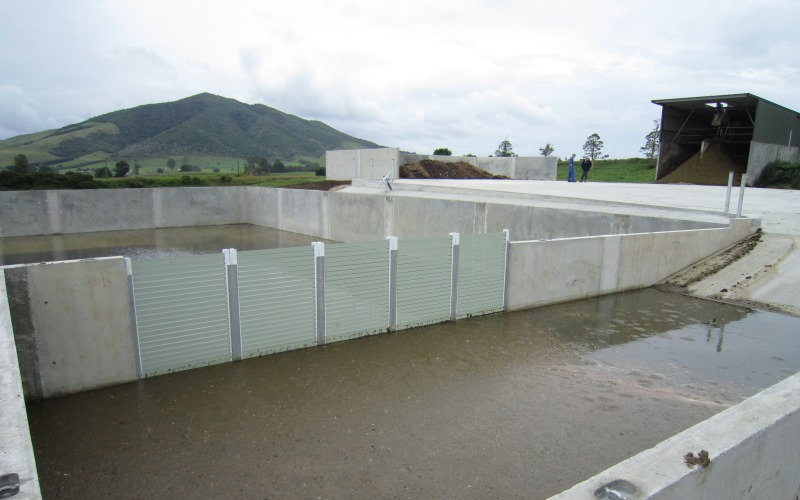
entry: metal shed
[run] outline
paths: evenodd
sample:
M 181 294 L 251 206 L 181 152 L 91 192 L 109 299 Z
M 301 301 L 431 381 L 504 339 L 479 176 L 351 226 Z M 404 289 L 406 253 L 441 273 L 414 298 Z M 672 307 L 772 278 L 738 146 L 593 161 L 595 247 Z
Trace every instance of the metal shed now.
M 706 148 L 714 146 L 740 169 L 738 173 L 745 175 L 747 184 L 752 185 L 758 178 L 766 164 L 775 160 L 800 162 L 800 113 L 749 93 L 737 94 L 651 100 L 662 107 L 660 147 L 656 177 L 659 181 L 686 164 L 697 155 L 701 157 Z M 722 182 L 711 182 L 717 184 L 724 184 L 728 180 L 726 175 Z M 691 168 L 708 168 L 692 163 Z

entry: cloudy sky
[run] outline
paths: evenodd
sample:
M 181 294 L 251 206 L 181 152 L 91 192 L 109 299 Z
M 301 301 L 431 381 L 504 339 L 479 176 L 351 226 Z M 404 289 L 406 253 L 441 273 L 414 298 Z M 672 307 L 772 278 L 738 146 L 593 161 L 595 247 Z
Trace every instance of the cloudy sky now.
M 580 152 L 588 135 L 598 132 L 612 158 L 641 156 L 639 149 L 662 109 L 650 100 L 654 99 L 748 92 L 800 111 L 800 0 L 675 0 L 659 3 L 637 0 L 404 0 L 400 1 L 296 0 L 0 0 L 0 139 L 76 123 L 96 115 L 138 105 L 176 100 L 205 91 L 247 103 L 261 103 L 304 118 L 320 120 L 343 132 L 384 145 L 427 154 L 439 147 L 448 147 L 456 154 L 491 155 L 506 137 L 520 156 L 535 155 L 549 141 L 559 156 Z

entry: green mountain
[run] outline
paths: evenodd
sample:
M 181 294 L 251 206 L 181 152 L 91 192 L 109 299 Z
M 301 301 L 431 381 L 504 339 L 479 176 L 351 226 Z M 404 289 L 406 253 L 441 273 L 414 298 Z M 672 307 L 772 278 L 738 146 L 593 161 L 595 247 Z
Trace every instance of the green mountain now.
M 66 126 L 60 129 L 19 136 L 0 141 L 0 167 L 11 166 L 15 155 L 25 154 L 32 164 L 67 164 L 90 163 L 106 157 L 130 160 L 175 156 L 232 156 L 244 158 L 251 156 L 263 156 L 270 160 L 290 161 L 300 158 L 323 158 L 326 150 L 343 149 L 376 148 L 377 144 L 344 134 L 318 121 L 306 120 L 261 104 L 247 105 L 236 100 L 204 93 L 172 102 L 145 105 L 100 115 L 81 123 Z

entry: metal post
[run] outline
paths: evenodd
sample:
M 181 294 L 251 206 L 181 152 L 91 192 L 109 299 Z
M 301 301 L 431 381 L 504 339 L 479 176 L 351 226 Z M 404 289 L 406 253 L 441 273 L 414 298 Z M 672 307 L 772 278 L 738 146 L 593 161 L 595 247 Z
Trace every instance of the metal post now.
M 504 229 L 503 232 L 505 236 L 505 247 L 504 270 L 503 297 L 503 311 L 508 311 L 508 295 L 507 291 L 508 283 L 508 272 L 509 270 L 508 261 L 510 242 L 510 232 L 508 229 Z
M 389 241 L 390 261 L 389 292 L 389 331 L 395 331 L 397 326 L 397 281 L 398 259 L 398 238 L 394 236 L 387 237 Z
M 138 334 L 138 324 L 136 316 L 136 310 L 133 279 L 132 276 L 132 264 L 130 258 L 125 258 L 125 265 L 126 269 L 128 290 L 130 310 L 130 320 L 134 346 L 134 359 L 137 381 L 143 378 L 142 369 L 139 337 Z
M 353 171 L 352 176 L 352 180 L 355 180 L 357 177 L 356 164 L 356 160 L 354 156 L 353 161 L 353 168 L 352 166 Z
M 726 199 L 724 213 L 728 213 L 729 209 L 732 187 L 734 175 L 734 171 L 730 171 L 728 180 L 727 189 Z
M 324 242 L 313 242 L 312 245 L 314 250 L 315 268 L 315 288 L 316 310 L 316 335 L 317 345 L 325 345 L 326 329 L 325 295 Z
M 746 172 L 742 174 L 738 205 L 736 217 L 739 218 L 741 217 L 743 202 L 746 180 Z
M 451 290 L 450 313 L 450 320 L 455 322 L 457 315 L 457 304 L 458 272 L 459 256 L 460 234 L 455 232 L 450 234 L 452 241 L 452 256 L 451 279 Z
M 238 251 L 234 248 L 223 250 L 226 268 L 228 298 L 229 318 L 229 325 L 232 359 L 235 361 L 241 360 L 243 356 L 241 329 L 240 310 L 238 283 Z

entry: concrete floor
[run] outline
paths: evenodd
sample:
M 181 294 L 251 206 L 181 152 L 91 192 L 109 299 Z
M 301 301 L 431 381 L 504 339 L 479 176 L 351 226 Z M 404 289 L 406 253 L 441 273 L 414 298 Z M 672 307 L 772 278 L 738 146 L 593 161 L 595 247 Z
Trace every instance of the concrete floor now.
M 693 295 L 758 305 L 800 316 L 800 191 L 747 187 L 742 198 L 742 216 L 761 219 L 762 240 L 748 255 L 722 270 L 689 287 L 687 291 Z M 664 215 L 676 208 L 676 216 L 686 217 L 687 211 L 696 211 L 694 217 L 702 219 L 725 214 L 727 187 L 677 184 L 584 183 L 569 183 L 561 181 L 477 180 L 435 180 L 402 179 L 393 181 L 394 195 L 418 196 L 424 193 L 446 192 L 447 196 L 466 199 L 485 198 L 522 198 L 570 204 L 587 208 L 595 204 L 603 204 L 603 210 L 611 209 L 646 215 Z M 741 188 L 735 186 L 731 191 L 728 214 L 736 215 Z M 348 190 L 376 189 L 373 187 L 355 187 Z

